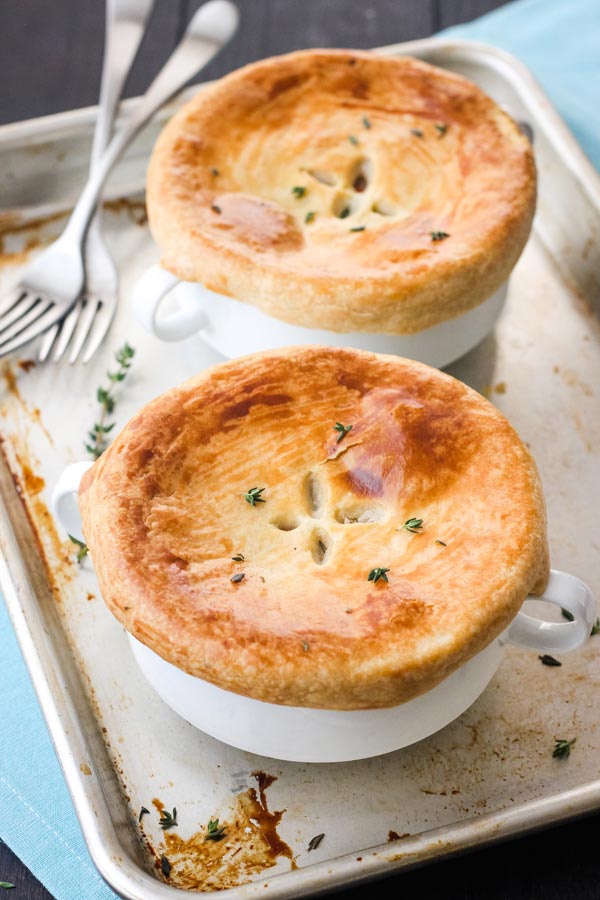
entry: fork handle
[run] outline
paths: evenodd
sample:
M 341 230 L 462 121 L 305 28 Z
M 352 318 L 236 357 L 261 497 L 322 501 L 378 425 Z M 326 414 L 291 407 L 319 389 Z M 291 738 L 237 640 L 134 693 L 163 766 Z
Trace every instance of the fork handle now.
M 106 0 L 106 16 L 104 52 L 98 113 L 93 140 L 91 156 L 90 173 L 94 170 L 108 144 L 112 134 L 114 121 L 125 82 L 140 45 L 155 0 Z
M 67 237 L 82 244 L 88 227 L 95 210 L 99 196 L 110 171 L 134 137 L 159 108 L 176 94 L 190 79 L 208 63 L 232 36 L 237 28 L 238 16 L 236 7 L 228 0 L 210 0 L 195 13 L 181 41 L 155 79 L 131 116 L 114 136 L 89 178 L 72 213 L 62 237 Z

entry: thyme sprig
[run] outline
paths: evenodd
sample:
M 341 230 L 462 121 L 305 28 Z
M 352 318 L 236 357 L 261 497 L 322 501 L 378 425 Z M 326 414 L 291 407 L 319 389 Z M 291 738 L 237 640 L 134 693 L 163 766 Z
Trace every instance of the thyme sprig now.
M 209 820 L 207 827 L 207 832 L 205 837 L 205 841 L 209 841 L 209 840 L 217 842 L 223 840 L 225 836 L 226 826 L 219 826 L 219 818 L 213 820 Z
M 388 583 L 389 581 L 387 574 L 390 570 L 389 568 L 381 567 L 375 567 L 369 572 L 368 576 L 368 580 L 375 584 L 381 580 Z
M 406 530 L 412 533 L 420 534 L 424 524 L 424 519 L 411 517 L 403 524 L 399 530 Z
M 114 427 L 115 423 L 106 424 L 106 419 L 113 413 L 115 406 L 114 390 L 117 384 L 125 380 L 131 365 L 136 351 L 126 342 L 122 348 L 114 355 L 119 368 L 114 372 L 107 372 L 109 383 L 107 387 L 100 386 L 97 390 L 97 399 L 100 406 L 100 417 L 88 434 L 89 443 L 85 443 L 86 450 L 94 459 L 98 459 L 102 454 L 108 445 L 107 436 Z
M 89 549 L 86 543 L 76 538 L 70 534 L 68 534 L 70 541 L 77 547 L 76 556 L 77 563 L 81 563 L 84 558 L 88 555 Z
M 568 758 L 570 755 L 572 747 L 576 741 L 576 738 L 568 740 L 562 739 L 556 739 L 552 756 L 553 758 L 564 759 Z
M 260 495 L 264 492 L 265 488 L 253 487 L 243 494 L 244 498 L 250 505 L 254 507 L 258 503 L 263 503 L 267 501 Z
M 169 810 L 163 810 L 160 817 L 159 822 L 160 827 L 165 831 L 173 827 L 178 826 L 177 817 L 177 811 L 174 806 L 172 814 L 167 811 Z
M 353 426 L 351 425 L 346 426 L 337 421 L 333 427 L 333 430 L 338 432 L 340 434 L 337 438 L 336 443 L 340 443 L 352 429 Z

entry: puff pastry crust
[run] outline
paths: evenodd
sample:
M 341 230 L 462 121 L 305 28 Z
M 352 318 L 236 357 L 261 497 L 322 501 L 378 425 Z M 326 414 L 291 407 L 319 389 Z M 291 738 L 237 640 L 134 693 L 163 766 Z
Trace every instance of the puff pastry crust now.
M 153 401 L 140 411 L 84 477 L 79 494 L 84 530 L 107 606 L 130 633 L 177 667 L 228 690 L 271 703 L 322 708 L 353 709 L 393 706 L 427 691 L 488 644 L 510 623 L 528 593 L 542 591 L 547 581 L 548 563 L 544 502 L 536 467 L 527 449 L 502 414 L 479 394 L 446 374 L 411 361 L 352 350 L 305 347 L 258 354 L 216 366 Z M 402 527 L 410 517 L 424 520 L 417 534 Z M 388 568 L 386 580 L 368 581 L 371 569 Z M 254 506 L 243 496 L 252 488 L 265 489 Z M 342 436 L 335 423 L 353 427 Z
M 205 88 L 168 123 L 157 143 L 149 166 L 147 192 L 150 226 L 163 255 L 162 264 L 184 280 L 201 282 L 211 290 L 251 304 L 289 323 L 341 332 L 361 331 L 412 334 L 465 312 L 489 297 L 507 278 L 527 240 L 535 207 L 536 175 L 531 147 L 512 119 L 474 84 L 459 76 L 416 60 L 355 51 L 311 50 L 256 62 Z

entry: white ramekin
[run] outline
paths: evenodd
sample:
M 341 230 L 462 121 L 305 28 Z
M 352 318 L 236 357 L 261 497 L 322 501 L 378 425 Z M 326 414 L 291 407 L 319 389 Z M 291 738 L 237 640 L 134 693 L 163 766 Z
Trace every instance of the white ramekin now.
M 465 313 L 413 335 L 393 335 L 365 332 L 340 333 L 290 324 L 275 318 L 248 304 L 211 292 L 200 284 L 184 282 L 156 264 L 147 270 L 134 288 L 132 300 L 134 315 L 149 332 L 166 341 L 178 341 L 196 334 L 225 357 L 230 358 L 286 346 L 311 344 L 348 347 L 410 358 L 439 368 L 447 365 L 473 348 L 491 331 L 503 308 L 507 291 L 507 282 L 486 300 Z
M 226 691 L 181 670 L 129 635 L 134 656 L 147 680 L 168 705 L 194 726 L 225 743 L 246 751 L 274 758 L 305 763 L 343 762 L 376 756 L 410 745 L 438 731 L 463 713 L 482 693 L 500 665 L 504 646 L 509 643 L 532 649 L 538 653 L 564 653 L 582 646 L 589 636 L 597 615 L 596 604 L 588 587 L 579 578 L 553 569 L 544 596 L 532 598 L 554 604 L 570 612 L 574 621 L 554 622 L 538 619 L 519 612 L 506 631 L 437 686 L 414 700 L 392 708 L 352 711 L 303 708 L 270 704 Z M 53 493 L 52 504 L 55 515 L 68 533 L 83 540 L 77 497 L 80 480 L 92 463 L 82 462 L 68 467 L 62 474 Z

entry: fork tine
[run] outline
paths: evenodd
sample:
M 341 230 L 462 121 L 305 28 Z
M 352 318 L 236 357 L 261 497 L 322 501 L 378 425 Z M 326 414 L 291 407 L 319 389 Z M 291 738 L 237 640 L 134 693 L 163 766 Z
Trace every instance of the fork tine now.
M 2 332 L 9 328 L 13 323 L 17 323 L 42 302 L 38 296 L 27 293 L 25 293 L 22 299 L 8 311 L 5 315 L 0 317 L 0 341 L 2 338 Z
M 50 304 L 45 313 L 35 320 L 27 327 L 23 330 L 19 331 L 10 339 L 5 335 L 0 337 L 0 357 L 6 355 L 22 346 L 37 337 L 54 324 L 64 315 L 64 310 L 60 307 Z
M 69 357 L 69 364 L 74 364 L 76 361 L 90 331 L 96 315 L 102 305 L 100 298 L 87 296 L 85 307 L 81 314 Z
M 60 322 L 51 328 L 43 335 L 38 354 L 38 361 L 41 363 L 45 362 L 49 355 L 55 340 L 60 331 L 61 327 Z
M 3 298 L 2 302 L 0 302 L 0 317 L 7 313 L 19 302 L 23 299 L 27 292 L 22 286 L 17 285 L 15 289 L 7 293 Z
M 88 363 L 94 355 L 103 341 L 110 328 L 113 321 L 116 310 L 116 304 L 108 304 L 103 301 L 96 315 L 89 333 L 89 337 L 82 360 L 83 365 Z
M 29 309 L 25 314 L 0 331 L 0 346 L 18 335 L 30 325 L 36 322 L 47 311 L 56 305 L 48 299 L 39 298 Z
M 54 347 L 53 358 L 53 362 L 59 362 L 62 357 L 75 330 L 86 301 L 80 298 L 68 313 L 61 325 L 60 331 Z

